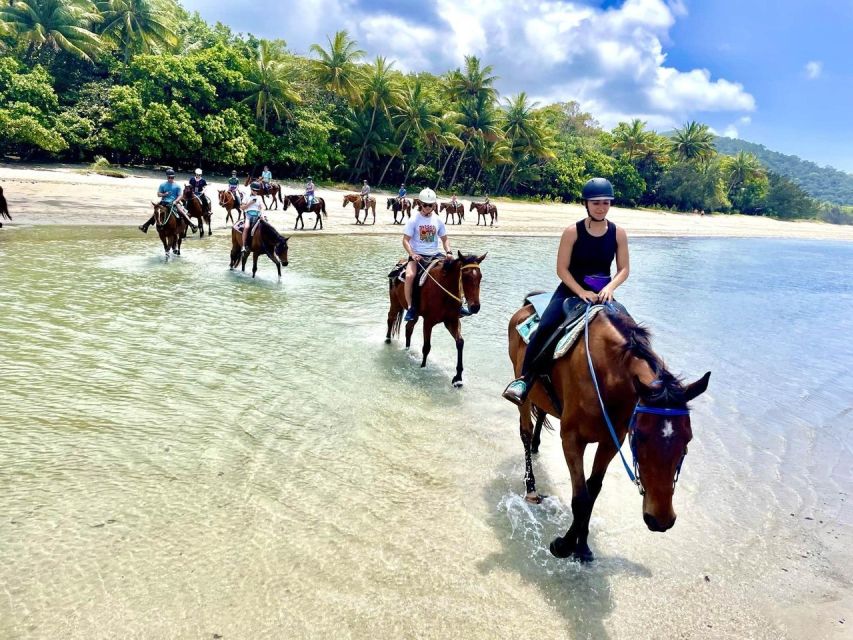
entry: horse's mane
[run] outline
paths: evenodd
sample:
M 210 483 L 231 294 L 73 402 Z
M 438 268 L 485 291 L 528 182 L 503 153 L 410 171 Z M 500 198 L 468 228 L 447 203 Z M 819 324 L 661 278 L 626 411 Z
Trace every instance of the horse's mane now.
M 448 271 L 454 266 L 458 263 L 460 267 L 468 264 L 472 264 L 477 262 L 478 256 L 472 254 L 468 255 L 462 255 L 461 259 L 457 257 L 443 265 L 443 271 Z
M 285 238 L 270 224 L 261 218 L 261 229 L 266 232 L 267 231 L 272 234 L 275 240 L 277 249 L 285 242 Z
M 679 378 L 668 371 L 664 362 L 654 351 L 651 346 L 651 332 L 645 327 L 638 324 L 633 318 L 628 315 L 612 309 L 608 309 L 607 318 L 625 340 L 623 351 L 624 357 L 635 357 L 644 361 L 648 364 L 657 378 L 657 383 L 651 388 L 656 392 L 651 396 L 643 400 L 653 405 L 668 406 L 678 406 L 686 404 L 684 398 L 684 388 L 682 382 Z

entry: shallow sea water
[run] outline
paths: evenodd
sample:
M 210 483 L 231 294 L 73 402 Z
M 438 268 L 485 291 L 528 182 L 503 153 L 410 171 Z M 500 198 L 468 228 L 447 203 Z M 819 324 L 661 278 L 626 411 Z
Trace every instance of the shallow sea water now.
M 465 388 L 451 389 L 456 349 L 444 329 L 435 329 L 428 367 L 419 369 L 420 325 L 410 351 L 384 343 L 388 270 L 401 251 L 396 237 L 294 237 L 282 280 L 265 258 L 256 279 L 227 269 L 230 238 L 225 231 L 185 244 L 184 257 L 165 261 L 157 239 L 128 229 L 41 227 L 0 233 L 0 638 L 143 638 L 418 637 L 439 638 L 646 638 L 801 637 L 782 614 L 786 608 L 851 597 L 853 406 L 853 286 L 844 267 L 853 264 L 853 245 L 828 242 L 714 239 L 632 239 L 632 277 L 620 290 L 620 300 L 655 333 L 655 350 L 690 381 L 711 369 L 710 390 L 693 403 L 694 436 L 675 498 L 679 521 L 667 534 L 649 533 L 641 519 L 640 498 L 617 462 L 611 466 L 593 518 L 590 542 L 598 560 L 588 567 L 550 557 L 547 544 L 571 525 L 570 488 L 557 434 L 546 433 L 536 466 L 539 488 L 550 497 L 539 507 L 523 502 L 523 460 L 515 408 L 499 398 L 512 371 L 506 354 L 506 322 L 530 288 L 552 288 L 557 239 L 458 238 L 453 247 L 488 256 L 483 265 L 482 312 L 465 321 Z M 833 627 L 815 614 L 814 632 Z

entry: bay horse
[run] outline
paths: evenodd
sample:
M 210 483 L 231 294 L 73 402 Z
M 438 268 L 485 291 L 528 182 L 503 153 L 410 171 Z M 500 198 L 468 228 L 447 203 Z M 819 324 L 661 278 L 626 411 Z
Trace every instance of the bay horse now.
M 154 210 L 155 226 L 164 248 L 167 259 L 170 251 L 175 255 L 180 255 L 182 240 L 186 233 L 187 225 L 181 216 L 172 208 L 175 206 L 169 207 L 159 203 L 152 203 Z
M 356 224 L 366 224 L 366 222 L 369 210 L 372 210 L 373 218 L 372 224 L 375 224 L 376 218 L 376 199 L 368 195 L 367 206 L 362 207 L 362 196 L 359 194 L 348 194 L 344 196 L 343 202 L 343 206 L 345 209 L 348 203 L 352 203 L 355 213 Z M 365 212 L 365 217 L 364 221 L 360 221 L 360 212 L 363 207 Z
M 253 258 L 252 275 L 254 279 L 257 271 L 258 258 L 260 254 L 265 254 L 276 266 L 279 278 L 281 278 L 281 268 L 288 266 L 288 238 L 283 236 L 270 224 L 261 218 L 255 231 L 250 240 L 250 250 Z M 242 229 L 232 228 L 232 247 L 230 257 L 230 269 L 234 270 L 241 262 L 241 270 L 244 271 L 249 254 L 243 255 L 242 250 L 243 242 Z M 245 219 L 243 224 L 248 224 Z
M 2 187 L 0 187 L 0 228 L 2 228 L 2 219 L 12 220 L 11 215 L 9 214 L 7 202 L 3 193 Z
M 208 227 L 208 234 L 212 236 L 211 221 L 212 213 L 209 208 L 203 206 L 201 198 L 195 194 L 192 186 L 187 183 L 184 188 L 181 198 L 186 204 L 187 215 L 191 218 L 198 218 L 198 226 L 201 239 L 205 234 L 203 229 L 203 225 L 206 220 Z
M 398 224 L 402 225 L 404 221 L 404 214 L 410 218 L 411 216 L 412 203 L 407 198 L 403 198 L 401 202 L 397 197 L 391 197 L 387 199 L 386 210 L 392 209 L 394 220 L 393 224 Z M 397 221 L 397 213 L 400 212 L 400 222 Z
M 458 202 L 454 204 L 451 202 L 444 202 L 440 204 L 439 211 L 445 211 L 445 223 L 447 223 L 449 216 L 451 224 L 456 224 L 454 221 L 454 214 L 458 216 L 458 224 L 461 225 L 464 218 L 464 205 Z
M 480 218 L 482 215 L 484 227 L 486 223 L 486 215 L 490 215 L 491 222 L 490 226 L 494 226 L 498 219 L 498 214 L 496 206 L 491 203 L 478 203 L 471 201 L 469 211 L 477 210 L 478 217 L 477 220 L 477 227 L 480 223 Z
M 462 300 L 467 300 L 469 316 L 480 311 L 480 284 L 482 276 L 480 264 L 487 256 L 464 255 L 458 251 L 458 258 L 445 260 L 443 264 L 434 266 L 420 290 L 419 316 L 423 319 L 423 341 L 421 367 L 425 367 L 428 355 L 431 349 L 431 334 L 434 326 L 442 322 L 455 341 L 457 350 L 456 374 L 451 381 L 454 387 L 462 387 L 463 357 L 464 342 L 461 332 Z M 406 306 L 403 282 L 393 279 L 389 286 L 390 307 L 387 318 L 386 343 L 390 343 L 393 336 L 398 335 Z M 405 347 L 410 348 L 412 334 L 417 320 L 406 323 L 405 336 Z M 418 269 L 417 278 L 421 276 L 422 270 Z
M 250 186 L 253 182 L 262 185 L 260 189 L 250 188 L 253 195 L 260 195 L 265 208 L 269 209 L 265 199 L 266 195 L 272 195 L 273 209 L 278 209 L 278 199 L 283 201 L 282 190 L 278 183 L 272 182 L 265 186 L 260 177 L 251 178 L 251 175 L 247 175 L 246 181 L 244 182 L 244 186 Z
M 672 503 L 675 485 L 692 433 L 688 403 L 707 389 L 710 372 L 691 384 L 684 384 L 667 370 L 665 364 L 651 348 L 649 331 L 614 306 L 607 305 L 586 326 L 586 335 L 580 337 L 568 354 L 552 362 L 549 390 L 541 380 L 533 385 L 524 404 L 520 406 L 520 433 L 525 455 L 525 499 L 533 504 L 541 502 L 535 483 L 530 453 L 537 452 L 541 427 L 548 415 L 559 418 L 563 453 L 571 476 L 573 522 L 565 536 L 556 538 L 550 545 L 550 552 L 558 558 L 572 557 L 584 563 L 594 559 L 588 544 L 589 523 L 595 501 L 601 489 L 606 470 L 628 432 L 634 460 L 634 475 L 623 458 L 628 477 L 641 489 L 643 520 L 651 531 L 664 532 L 674 525 L 676 518 Z M 516 376 L 520 376 L 526 345 L 515 327 L 534 313 L 534 307 L 526 303 L 510 318 L 508 332 L 509 354 Z M 584 476 L 584 454 L 587 444 L 598 443 L 589 478 Z
M 303 212 L 310 211 L 316 214 L 316 218 L 314 228 L 316 231 L 318 223 L 321 231 L 323 228 L 323 216 L 327 217 L 324 198 L 316 198 L 313 204 L 309 209 L 306 196 L 299 194 L 291 194 L 283 197 L 283 209 L 286 210 L 292 205 L 295 209 L 297 213 L 294 229 L 296 231 L 298 223 L 301 223 L 301 229 L 304 229 Z
M 218 195 L 219 205 L 226 209 L 226 223 L 236 223 L 245 217 L 244 214 L 236 200 L 235 192 L 228 190 L 218 190 Z M 232 217 L 232 210 L 236 211 L 236 221 Z

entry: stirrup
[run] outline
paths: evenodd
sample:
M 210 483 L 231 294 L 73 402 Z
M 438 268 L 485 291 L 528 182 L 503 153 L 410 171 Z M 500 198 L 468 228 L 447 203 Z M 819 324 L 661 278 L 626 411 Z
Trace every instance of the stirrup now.
M 406 322 L 416 321 L 418 317 L 418 313 L 414 306 L 407 309 L 404 318 Z
M 502 397 L 519 406 L 523 405 L 526 400 L 528 392 L 528 387 L 523 378 L 519 378 L 510 382 L 502 393 Z

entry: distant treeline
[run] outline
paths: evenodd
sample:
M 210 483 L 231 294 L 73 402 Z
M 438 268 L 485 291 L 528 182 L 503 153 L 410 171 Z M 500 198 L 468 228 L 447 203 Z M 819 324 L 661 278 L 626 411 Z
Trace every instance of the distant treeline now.
M 353 182 L 365 178 L 375 185 L 422 184 L 447 192 L 504 194 L 566 201 L 577 200 L 582 184 L 591 176 L 607 176 L 614 184 L 619 204 L 845 221 L 849 212 L 814 201 L 792 180 L 762 164 L 754 153 L 719 154 L 708 126 L 691 121 L 668 138 L 648 130 L 641 120 L 622 123 L 607 132 L 574 101 L 540 106 L 523 93 L 503 98 L 496 93 L 494 69 L 469 56 L 462 67 L 440 74 L 399 72 L 384 56 L 367 62 L 357 43 L 341 30 L 303 56 L 290 53 L 283 40 L 270 41 L 235 33 L 220 23 L 212 26 L 173 3 L 156 0 L 13 0 L 0 6 L 0 154 L 27 159 L 90 161 L 100 156 L 119 164 L 137 163 L 254 172 L 261 164 L 269 164 L 277 176 Z

